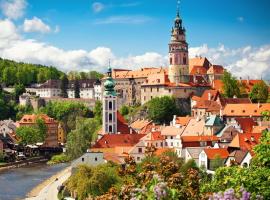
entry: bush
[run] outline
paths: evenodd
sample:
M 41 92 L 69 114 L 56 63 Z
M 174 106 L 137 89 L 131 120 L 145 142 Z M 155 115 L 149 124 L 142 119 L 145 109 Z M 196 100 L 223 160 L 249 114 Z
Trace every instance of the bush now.
M 62 153 L 63 154 L 55 155 L 50 159 L 51 160 L 46 163 L 48 164 L 56 164 L 63 163 L 71 161 L 70 160 L 68 156 L 66 154 Z

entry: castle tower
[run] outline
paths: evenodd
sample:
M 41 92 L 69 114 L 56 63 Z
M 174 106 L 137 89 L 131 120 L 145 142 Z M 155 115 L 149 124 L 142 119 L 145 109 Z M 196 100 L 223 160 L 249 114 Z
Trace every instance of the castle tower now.
M 182 25 L 182 19 L 180 18 L 179 9 L 179 3 L 178 1 L 177 12 L 176 17 L 174 21 L 174 26 L 172 27 L 171 34 L 171 40 L 169 44 L 169 71 L 168 73 L 170 82 L 175 83 L 184 82 L 189 82 L 189 69 L 188 65 L 189 60 L 188 51 L 188 44 L 186 41 L 186 33 L 185 35 L 186 30 L 185 29 Z
M 104 83 L 103 103 L 103 131 L 104 133 L 115 134 L 117 133 L 117 95 L 114 89 L 115 85 L 115 82 L 112 77 L 112 70 L 110 66 L 108 69 L 106 81 Z

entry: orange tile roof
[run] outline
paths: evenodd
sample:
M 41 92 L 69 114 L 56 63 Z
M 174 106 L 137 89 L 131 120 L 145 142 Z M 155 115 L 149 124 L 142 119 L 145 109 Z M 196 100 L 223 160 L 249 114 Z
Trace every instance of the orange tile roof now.
M 30 115 L 24 115 L 19 122 L 19 124 L 29 124 L 36 123 L 36 121 L 39 117 L 40 118 L 44 120 L 44 123 L 48 124 L 53 123 L 58 123 L 57 121 L 45 114 L 41 114 L 37 115 L 36 114 L 32 114 Z
M 149 120 L 146 120 L 142 119 L 144 120 L 139 119 L 135 121 L 130 125 L 131 127 L 132 128 L 137 130 L 141 130 L 145 127 L 151 123 L 153 122 Z
M 221 108 L 220 104 L 217 103 L 219 102 L 214 101 L 204 100 L 200 100 L 198 101 L 197 101 L 196 105 L 193 106 L 193 108 L 198 109 L 206 109 L 206 111 L 210 112 L 212 111 L 219 112 Z
M 242 150 L 246 150 L 251 151 L 255 145 L 259 144 L 259 140 L 261 136 L 261 133 L 246 133 L 242 134 L 237 134 L 233 139 L 229 145 L 229 147 L 240 148 Z
M 198 75 L 196 74 L 202 75 L 206 75 L 207 73 L 207 69 L 202 66 L 193 66 L 191 70 L 190 68 L 190 75 Z
M 152 74 L 157 74 L 162 72 L 166 72 L 166 69 L 162 68 L 155 68 L 151 67 L 149 68 L 143 68 L 136 70 L 130 71 L 132 70 L 124 70 L 120 71 L 120 69 L 116 70 L 117 71 L 113 70 L 112 72 L 112 76 L 114 79 L 123 78 L 145 78 Z
M 104 158 L 106 161 L 110 161 L 117 164 L 121 164 L 121 161 L 119 157 L 116 153 L 107 153 L 107 152 L 103 154 L 104 156 Z
M 182 134 L 182 136 L 195 136 L 202 135 L 204 131 L 205 121 L 202 119 L 191 119 L 184 130 Z
M 93 147 L 94 148 L 113 148 L 119 146 L 133 146 L 138 143 L 141 138 L 145 136 L 145 134 L 105 134 L 107 135 L 103 135 L 96 143 Z
M 163 135 L 162 136 L 160 131 L 154 131 L 156 132 L 151 132 L 149 133 L 144 137 L 141 139 L 144 140 L 151 141 L 164 140 L 165 138 Z
M 213 80 L 212 84 L 212 88 L 219 91 L 219 92 L 223 93 L 223 85 L 224 85 L 222 81 L 223 80 Z
M 247 117 L 254 116 L 258 117 L 262 116 L 261 113 L 262 112 L 268 110 L 270 110 L 270 103 L 267 103 L 263 104 L 227 104 L 224 109 L 223 111 L 223 115 L 226 116 L 230 116 Z
M 184 142 L 192 142 L 207 141 L 217 141 L 220 139 L 216 136 L 181 136 L 181 140 Z
M 253 126 L 252 133 L 262 133 L 264 130 L 269 129 L 270 129 L 270 127 L 266 126 Z
M 201 98 L 203 100 L 212 100 L 215 101 L 220 95 L 219 91 L 217 90 L 205 90 L 202 95 Z M 209 93 L 210 95 L 210 99 L 209 98 Z
M 227 149 L 223 148 L 208 148 L 204 149 L 205 154 L 206 152 L 207 158 L 211 160 L 217 158 L 215 157 L 220 157 L 222 159 L 226 159 L 229 155 L 229 151 L 228 153 Z
M 211 64 L 208 60 L 207 58 L 203 57 L 195 57 L 197 58 L 193 58 L 189 59 L 189 70 L 191 73 L 191 69 L 192 70 L 194 66 L 202 66 L 206 69 L 208 69 L 209 68 Z
M 159 156 L 166 152 L 174 152 L 174 148 L 159 148 L 155 151 L 155 155 L 158 156 Z
M 193 120 L 193 117 L 187 116 L 185 117 L 177 117 L 176 120 L 176 124 L 180 124 L 182 126 L 186 126 L 189 122 L 192 118 Z
M 180 127 L 170 126 L 164 126 L 166 127 L 162 128 L 161 133 L 161 135 L 168 136 L 172 136 L 181 135 L 185 128 L 186 127 L 182 127 L 178 128 Z
M 213 65 L 207 70 L 207 74 L 223 74 L 225 70 L 224 70 L 223 66 L 219 65 Z

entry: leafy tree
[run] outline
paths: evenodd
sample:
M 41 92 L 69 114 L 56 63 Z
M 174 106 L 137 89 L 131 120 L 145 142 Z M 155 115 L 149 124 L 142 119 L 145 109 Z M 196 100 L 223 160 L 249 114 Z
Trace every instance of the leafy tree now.
M 148 113 L 148 117 L 155 122 L 160 124 L 163 123 L 167 123 L 167 124 L 173 119 L 173 115 L 177 114 L 179 112 L 177 108 L 175 99 L 173 97 L 165 96 L 163 97 L 158 97 L 154 98 L 147 103 Z
M 223 86 L 224 96 L 230 98 L 234 97 L 235 96 L 239 97 L 240 96 L 240 92 L 239 85 L 235 77 L 232 76 L 230 72 L 225 71 L 223 76 L 222 78 Z
M 75 99 L 76 98 L 80 98 L 80 89 L 79 80 L 77 79 L 75 79 L 74 84 Z
M 42 136 L 41 138 L 38 131 L 39 130 L 35 127 L 29 126 L 22 126 L 18 128 L 17 127 L 16 132 L 17 136 L 20 138 L 20 143 L 25 145 L 28 144 L 34 144 L 38 142 L 43 142 Z
M 103 110 L 101 101 L 97 100 L 95 103 L 95 106 L 93 110 L 94 116 L 97 121 L 101 124 L 102 124 L 102 108 Z
M 67 140 L 67 155 L 72 159 L 76 158 L 80 156 L 84 153 L 85 153 L 88 148 L 90 148 L 91 141 L 95 141 L 93 140 L 96 139 L 96 132 L 99 126 L 99 124 L 95 119 L 91 118 L 92 119 L 77 118 L 76 123 L 76 129 L 71 131 L 68 135 Z
M 223 159 L 221 159 L 220 155 L 216 155 L 210 166 L 210 169 L 215 170 L 220 167 L 223 166 L 223 161 L 224 163 Z
M 254 151 L 256 156 L 253 162 L 256 165 L 264 167 L 268 167 L 270 170 L 270 132 L 268 131 L 263 131 L 260 139 L 260 143 L 254 147 Z
M 25 87 L 23 84 L 16 84 L 14 88 L 14 96 L 17 102 L 19 101 L 19 96 L 26 92 Z
M 263 111 L 261 114 L 263 115 L 263 120 L 266 121 L 270 121 L 270 111 L 269 110 L 265 110 L 267 111 Z
M 61 90 L 61 97 L 66 98 L 68 98 L 68 94 L 67 92 L 69 81 L 66 75 L 64 73 L 61 77 L 61 86 L 60 84 Z
M 129 107 L 125 105 L 123 105 L 120 109 L 120 111 L 121 115 L 125 116 L 129 114 Z
M 267 101 L 268 97 L 268 86 L 262 81 L 258 83 L 257 83 L 253 86 L 252 90 L 249 95 L 249 96 L 253 103 L 258 103 L 256 102 L 265 103 Z
M 104 75 L 96 71 L 90 71 L 89 74 L 88 78 L 89 77 L 91 79 L 101 79 L 105 76 Z
M 89 78 L 87 76 L 87 73 L 85 72 L 79 72 L 79 75 L 81 80 Z

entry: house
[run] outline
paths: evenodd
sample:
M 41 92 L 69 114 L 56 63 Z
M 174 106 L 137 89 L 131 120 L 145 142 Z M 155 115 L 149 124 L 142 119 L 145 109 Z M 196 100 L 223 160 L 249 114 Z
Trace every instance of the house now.
M 87 152 L 82 155 L 82 156 L 78 158 L 73 161 L 72 161 L 71 165 L 72 169 L 74 169 L 78 167 L 79 165 L 83 165 L 94 166 L 92 167 L 102 164 L 103 164 L 107 161 L 105 161 L 103 152 Z
M 199 167 L 204 167 L 207 169 L 205 170 L 215 171 L 216 168 L 223 166 L 225 161 L 228 157 L 229 156 L 229 152 L 224 148 L 205 148 L 199 155 Z
M 199 155 L 203 150 L 206 147 L 187 147 L 183 149 L 182 153 L 182 157 L 183 157 L 185 162 L 186 162 L 192 159 L 196 162 L 197 166 L 199 166 Z
M 189 116 L 183 117 L 177 117 L 175 114 L 173 117 L 173 121 L 171 122 L 172 126 L 176 126 L 180 127 L 183 126 L 187 126 L 187 125 L 191 119 L 192 119 L 194 118 Z
M 102 90 L 101 81 L 98 79 L 94 84 L 94 99 L 97 100 L 101 100 L 102 98 Z
M 183 149 L 187 147 L 205 147 L 209 146 L 211 147 L 215 145 L 219 140 L 219 138 L 215 136 L 206 136 L 202 135 L 200 136 L 181 136 L 181 146 Z
M 97 80 L 95 79 L 86 79 L 82 80 L 78 80 L 79 87 L 80 93 L 80 98 L 87 99 L 95 99 L 95 95 L 94 84 L 95 84 Z M 75 98 L 75 81 L 73 80 L 71 81 L 69 81 L 68 90 L 67 88 L 68 98 Z
M 205 121 L 204 131 L 204 135 L 216 135 L 224 126 L 224 124 L 221 118 L 216 115 L 212 115 L 208 117 L 207 117 Z
M 180 135 L 181 137 L 183 130 L 186 128 L 184 127 L 178 127 L 170 126 L 166 126 L 161 129 L 161 134 L 165 139 L 164 147 L 167 148 L 173 148 L 175 149 L 178 156 L 181 156 L 181 149 L 182 151 L 181 144 L 181 140 Z
M 220 139 L 220 142 L 223 143 L 230 143 L 236 135 L 240 133 L 234 126 L 230 125 L 226 125 L 217 135 Z
M 37 87 L 36 91 L 36 95 L 40 97 L 45 97 L 49 98 L 54 97 L 60 97 L 61 93 L 61 80 L 47 80 L 46 82 Z
M 222 67 L 224 66 L 218 65 L 212 65 L 207 71 L 208 78 L 210 83 L 211 83 L 215 80 L 221 80 L 223 75 L 225 71 L 226 70 Z
M 36 125 L 38 119 L 42 119 L 44 122 L 46 126 L 47 130 L 44 143 L 43 146 L 48 147 L 57 147 L 59 146 L 58 139 L 58 125 L 59 125 L 58 121 L 55 120 L 44 114 L 36 115 L 37 114 L 33 114 L 29 115 L 24 115 L 18 123 L 19 125 L 19 127 L 24 126 L 32 126 Z
M 190 120 L 185 128 L 184 128 L 182 133 L 181 136 L 194 136 L 203 135 L 204 133 L 205 120 L 203 119 L 198 118 L 194 119 L 190 119 Z
M 258 122 L 262 121 L 263 116 L 261 114 L 263 111 L 270 110 L 270 103 L 266 103 L 262 104 L 258 103 L 259 104 L 227 104 L 223 110 L 221 111 L 222 115 L 226 121 L 230 122 L 230 121 L 235 119 L 236 118 L 253 118 L 254 120 L 254 121 Z
M 66 134 L 62 124 L 60 123 L 59 122 L 58 129 L 58 142 L 59 144 L 63 144 L 66 143 Z
M 151 120 L 139 119 L 130 124 L 130 126 L 136 133 L 140 133 L 143 129 L 152 123 L 152 122 Z
M 235 135 L 235 136 L 229 145 L 229 149 L 230 151 L 235 150 L 241 150 L 250 151 L 252 153 L 253 148 L 260 142 L 261 133 L 242 133 Z
M 258 125 L 253 119 L 249 117 L 245 117 L 241 118 L 237 117 L 238 118 L 231 118 L 230 121 L 228 119 L 227 124 L 230 125 L 234 126 L 234 128 L 235 128 L 241 133 L 248 133 L 252 132 L 253 128 L 253 127 Z
M 241 150 L 236 150 L 232 152 L 231 152 L 225 162 L 225 165 L 228 166 L 234 165 L 238 165 L 242 167 L 249 167 L 250 165 L 250 164 L 252 157 L 249 151 Z
M 207 116 L 214 115 L 219 115 L 220 113 L 221 106 L 220 105 L 217 101 L 207 100 L 199 100 L 192 108 L 192 116 L 194 116 L 196 118 L 203 118 Z
M 2 120 L 4 121 L 0 121 L 0 134 L 4 135 L 4 136 L 8 134 L 14 138 L 15 141 L 16 139 L 16 133 L 15 135 L 16 129 L 16 123 L 14 121 L 10 120 Z

